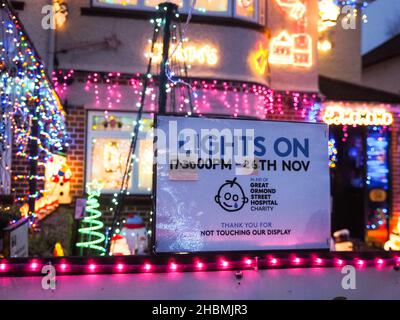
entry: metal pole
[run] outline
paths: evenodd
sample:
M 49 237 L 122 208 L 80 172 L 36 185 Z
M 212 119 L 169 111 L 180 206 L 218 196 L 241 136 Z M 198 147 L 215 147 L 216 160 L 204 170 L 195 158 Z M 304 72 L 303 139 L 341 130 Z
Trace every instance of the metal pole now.
M 29 207 L 29 216 L 32 216 L 35 212 L 35 203 L 37 196 L 38 192 L 37 179 L 38 157 L 39 153 L 38 150 L 39 128 L 38 118 L 37 111 L 38 104 L 40 103 L 39 98 L 39 85 L 38 81 L 35 81 L 35 93 L 30 105 L 32 118 L 31 127 L 31 133 L 29 139 L 29 178 L 28 176 L 29 184 L 29 197 L 28 201 Z
M 167 76 L 167 69 L 169 61 L 169 54 L 171 35 L 171 23 L 175 14 L 177 13 L 178 5 L 168 2 L 159 5 L 159 10 L 163 16 L 164 27 L 163 25 L 163 51 L 162 60 L 160 68 L 159 87 L 158 113 L 162 115 L 166 114 L 167 94 L 166 90 L 167 90 L 168 79 Z

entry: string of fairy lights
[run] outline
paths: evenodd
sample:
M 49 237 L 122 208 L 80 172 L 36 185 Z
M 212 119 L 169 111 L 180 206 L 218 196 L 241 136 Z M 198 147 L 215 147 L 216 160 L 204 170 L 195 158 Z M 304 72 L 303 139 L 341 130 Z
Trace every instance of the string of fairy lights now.
M 111 240 L 113 236 L 120 233 L 120 212 L 122 209 L 123 200 L 126 195 L 129 195 L 128 187 L 131 177 L 134 163 L 139 161 L 139 159 L 135 153 L 137 141 L 137 138 L 143 124 L 141 119 L 146 95 L 148 92 L 147 88 L 149 83 L 153 78 L 151 73 L 152 63 L 152 53 L 154 50 L 154 46 L 159 36 L 162 22 L 162 19 L 157 19 L 153 34 L 151 41 L 151 48 L 147 71 L 144 77 L 143 85 L 140 92 L 140 101 L 136 103 L 137 111 L 137 120 L 133 123 L 134 127 L 132 134 L 132 139 L 127 157 L 125 169 L 123 175 L 120 189 L 118 193 L 114 193 L 111 207 L 108 209 L 113 216 L 112 226 L 107 229 L 105 242 L 106 254 L 110 254 L 111 244 Z
M 1 98 L 0 117 L 0 157 L 10 157 L 7 153 L 14 147 L 16 155 L 30 161 L 35 161 L 38 167 L 43 167 L 55 151 L 64 151 L 68 146 L 64 112 L 60 102 L 47 76 L 45 68 L 33 45 L 18 18 L 6 1 L 1 1 L 0 42 L 0 94 Z M 33 175 L 19 174 L 13 177 L 14 180 L 31 180 L 42 181 L 44 177 L 40 174 Z M 43 190 L 36 190 L 35 192 L 16 199 L 18 201 L 26 201 L 30 199 L 39 199 Z M 32 155 L 29 148 L 34 143 L 37 147 L 37 153 Z M 38 135 L 32 135 L 32 129 L 34 122 L 38 129 Z M 11 165 L 6 168 L 11 177 Z M 34 212 L 29 213 L 34 216 Z
M 192 93 L 193 114 L 200 115 L 211 113 L 218 113 L 232 117 L 249 116 L 263 119 L 275 115 L 281 115 L 291 112 L 296 113 L 299 118 L 314 122 L 318 120 L 322 106 L 319 102 L 320 98 L 317 93 L 308 93 L 292 91 L 288 92 L 275 91 L 264 85 L 255 83 L 214 79 L 198 79 L 184 78 L 185 82 L 190 83 Z M 141 74 L 130 75 L 116 72 L 108 73 L 89 72 L 76 70 L 56 70 L 53 76 L 56 90 L 60 97 L 68 97 L 70 86 L 75 82 L 84 84 L 83 89 L 97 107 L 106 107 L 106 113 L 115 110 L 123 110 L 128 102 L 133 101 L 136 107 L 140 106 L 141 93 L 143 88 L 145 75 Z M 152 76 L 148 82 L 144 110 L 149 113 L 155 113 L 157 109 L 157 95 L 158 85 L 156 76 Z M 188 111 L 185 101 L 181 100 L 173 111 L 183 114 Z M 291 106 L 289 111 L 288 106 Z

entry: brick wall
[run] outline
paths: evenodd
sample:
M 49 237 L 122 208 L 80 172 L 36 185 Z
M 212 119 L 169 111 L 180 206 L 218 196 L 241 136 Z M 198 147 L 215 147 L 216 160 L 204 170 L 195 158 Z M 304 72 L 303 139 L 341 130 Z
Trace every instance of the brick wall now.
M 27 196 L 29 193 L 29 185 L 27 179 L 20 179 L 16 180 L 14 176 L 19 175 L 29 176 L 29 162 L 26 158 L 19 156 L 16 153 L 17 147 L 14 143 L 12 149 L 13 150 L 12 154 L 11 171 L 11 186 L 12 194 L 19 198 L 20 197 Z M 44 187 L 44 181 L 37 181 L 38 189 L 43 191 Z M 44 166 L 38 166 L 38 175 L 44 175 Z
M 84 196 L 84 180 L 85 158 L 85 151 L 86 131 L 85 127 L 86 123 L 86 113 L 83 107 L 72 106 L 74 107 L 68 107 L 66 120 L 67 124 L 67 130 L 69 134 L 69 144 L 67 160 L 71 168 L 72 175 L 71 180 L 71 196 L 74 198 Z
M 16 147 L 17 146 L 13 145 L 11 172 L 12 176 L 11 185 L 12 189 L 12 193 L 19 197 L 22 195 L 27 194 L 29 190 L 28 185 L 28 181 L 26 180 L 18 180 L 18 181 L 14 179 L 14 175 L 27 175 L 29 171 L 29 165 L 27 160 L 16 155 Z
M 308 121 L 301 116 L 300 112 L 295 110 L 292 108 L 286 108 L 282 110 L 284 110 L 284 114 L 268 114 L 266 118 L 267 120 L 284 121 L 290 121 L 303 122 Z

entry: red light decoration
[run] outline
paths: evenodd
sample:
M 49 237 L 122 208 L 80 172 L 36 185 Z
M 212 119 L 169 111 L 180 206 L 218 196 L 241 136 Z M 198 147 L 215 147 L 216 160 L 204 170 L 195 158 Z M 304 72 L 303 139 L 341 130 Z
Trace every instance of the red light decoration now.
M 383 259 L 379 259 L 376 261 L 377 265 L 382 266 L 384 264 L 384 260 Z
M 30 266 L 31 271 L 32 270 L 36 270 L 38 268 L 38 264 L 36 262 L 32 262 Z
M 250 259 L 245 259 L 245 263 L 247 266 L 251 266 L 252 264 L 252 260 Z
M 153 273 L 178 272 L 215 271 L 253 269 L 258 270 L 288 268 L 296 268 L 300 265 L 304 268 L 325 268 L 342 267 L 346 265 L 350 265 L 360 268 L 374 268 L 378 270 L 386 268 L 400 266 L 400 256 L 392 252 L 367 253 L 361 257 L 356 253 L 342 253 L 338 252 L 332 253 L 297 253 L 278 253 L 274 256 L 267 256 L 263 257 L 249 254 L 245 256 L 231 255 L 223 257 L 209 255 L 205 261 L 197 257 L 171 255 L 171 262 L 165 262 L 165 258 L 156 256 L 148 257 L 113 257 L 102 264 L 103 258 L 92 258 L 84 260 L 73 258 L 38 258 L 34 260 L 21 258 L 17 260 L 0 260 L 0 270 L 1 276 L 43 276 L 41 272 L 41 266 L 49 264 L 56 266 L 60 275 L 97 274 L 140 273 Z
M 366 264 L 367 263 L 363 260 L 359 259 L 356 261 L 356 265 L 360 267 L 364 267 Z
M 229 266 L 229 262 L 225 260 L 222 260 L 221 262 L 221 266 L 224 268 L 228 268 Z
M 336 259 L 335 261 L 335 265 L 341 267 L 339 266 L 343 266 L 344 265 L 344 261 L 340 259 Z

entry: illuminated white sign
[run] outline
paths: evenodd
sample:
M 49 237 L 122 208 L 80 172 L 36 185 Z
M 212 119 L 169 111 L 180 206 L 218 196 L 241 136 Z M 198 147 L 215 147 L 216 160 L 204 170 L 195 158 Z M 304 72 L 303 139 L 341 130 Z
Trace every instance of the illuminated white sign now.
M 324 122 L 330 125 L 365 125 L 363 126 L 373 125 L 390 126 L 393 122 L 393 115 L 389 112 L 384 109 L 366 109 L 368 108 L 358 109 L 349 108 L 338 106 L 331 106 L 326 108 L 323 117 Z
M 170 55 L 174 52 L 174 59 L 179 62 L 194 65 L 203 65 L 214 66 L 218 64 L 219 58 L 219 54 L 218 49 L 208 44 L 203 44 L 201 45 L 188 45 L 184 46 L 180 45 L 176 50 L 173 46 L 170 51 Z M 154 46 L 154 51 L 152 56 L 153 62 L 158 63 L 162 62 L 163 47 L 163 43 L 156 43 Z M 145 55 L 148 59 L 151 54 L 147 53 Z
M 314 249 L 325 249 L 329 247 L 330 221 L 329 168 L 327 164 L 328 126 L 324 124 L 313 124 L 243 120 L 217 119 L 157 116 L 157 130 L 166 134 L 165 139 L 157 139 L 156 204 L 156 215 L 155 232 L 157 253 L 265 250 Z M 318 197 L 314 196 L 318 189 Z

